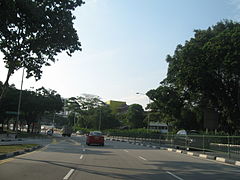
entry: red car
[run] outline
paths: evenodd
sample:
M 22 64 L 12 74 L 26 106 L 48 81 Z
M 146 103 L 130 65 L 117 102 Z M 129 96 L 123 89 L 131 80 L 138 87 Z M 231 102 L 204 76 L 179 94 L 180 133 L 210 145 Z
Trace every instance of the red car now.
M 104 137 L 100 131 L 93 131 L 91 132 L 87 135 L 86 142 L 87 145 L 96 144 L 103 146 L 104 146 Z

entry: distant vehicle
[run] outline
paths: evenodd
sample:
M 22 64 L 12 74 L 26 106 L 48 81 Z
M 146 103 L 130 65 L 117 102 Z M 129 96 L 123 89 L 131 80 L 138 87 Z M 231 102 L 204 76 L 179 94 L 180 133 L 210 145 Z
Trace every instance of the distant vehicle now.
M 179 148 L 183 148 L 187 150 L 194 149 L 202 149 L 203 147 L 203 142 L 202 137 L 198 131 L 194 130 L 187 131 L 185 130 L 179 130 L 175 136 L 174 139 L 174 144 L 177 149 Z M 207 142 L 204 142 L 204 147 L 207 147 Z
M 72 128 L 68 126 L 64 126 L 62 129 L 62 136 L 66 137 L 65 136 L 71 137 L 72 132 Z
M 53 131 L 54 130 L 50 129 L 46 132 L 48 136 L 49 135 L 52 136 L 53 135 Z
M 87 133 L 86 144 L 88 145 L 95 144 L 99 145 L 104 146 L 104 135 L 103 137 L 102 132 L 98 131 L 94 131 L 90 132 L 88 135 Z
M 81 131 L 77 131 L 76 134 L 79 135 L 83 135 L 84 134 L 83 131 L 79 130 Z

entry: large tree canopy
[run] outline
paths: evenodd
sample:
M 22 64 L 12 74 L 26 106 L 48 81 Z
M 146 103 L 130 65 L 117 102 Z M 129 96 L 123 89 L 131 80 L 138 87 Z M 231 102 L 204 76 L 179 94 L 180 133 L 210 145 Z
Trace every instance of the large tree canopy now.
M 144 111 L 141 105 L 137 104 L 134 104 L 130 105 L 126 115 L 128 120 L 128 122 L 132 128 L 142 128 L 143 126 L 144 115 Z
M 223 120 L 225 120 L 220 123 L 225 126 L 228 126 L 227 129 L 231 129 L 240 125 L 240 115 L 239 111 L 240 107 L 240 23 L 229 21 L 223 21 L 205 30 L 195 30 L 195 36 L 185 43 L 185 45 L 178 45 L 173 56 L 168 55 L 167 60 L 169 64 L 167 79 L 164 81 L 175 86 L 182 92 L 188 92 L 189 97 L 195 97 L 195 105 L 200 102 L 206 106 L 214 109 L 219 112 Z
M 25 67 L 27 72 L 27 77 L 35 76 L 36 80 L 40 79 L 42 73 L 41 69 L 43 65 L 50 65 L 50 62 L 55 62 L 55 56 L 64 50 L 69 56 L 77 50 L 81 50 L 81 45 L 78 39 L 77 33 L 73 26 L 73 21 L 75 18 L 72 13 L 72 11 L 83 3 L 82 0 L 63 0 L 65 1 L 53 0 L 0 0 L 0 50 L 4 55 L 3 59 L 8 69 L 8 72 L 6 80 L 4 84 L 7 85 L 10 77 L 15 71 L 22 67 Z

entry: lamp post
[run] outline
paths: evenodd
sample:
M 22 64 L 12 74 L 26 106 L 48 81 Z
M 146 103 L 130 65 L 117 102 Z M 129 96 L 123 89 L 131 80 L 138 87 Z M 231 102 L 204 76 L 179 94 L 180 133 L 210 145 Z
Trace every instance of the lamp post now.
M 106 107 L 108 105 L 104 102 L 103 101 L 100 101 L 100 104 L 101 104 L 99 107 L 99 110 L 100 112 L 99 112 L 99 124 L 98 124 L 99 126 L 98 126 L 98 130 L 100 131 L 101 130 L 101 124 L 102 124 L 102 107 Z M 101 105 L 103 105 L 101 106 Z
M 24 77 L 24 72 L 25 68 L 23 66 L 22 76 L 21 83 L 21 87 L 19 96 L 18 109 L 17 114 L 16 129 L 16 136 L 15 137 L 19 136 L 18 135 L 18 125 L 20 113 L 21 104 L 22 94 L 23 81 Z
M 150 115 L 148 111 L 147 120 L 148 118 L 147 129 L 147 133 L 149 131 L 149 127 Z M 150 105 L 150 99 L 147 95 L 143 93 L 137 92 L 136 94 L 140 95 L 144 95 L 148 97 L 148 101 Z
M 101 128 L 101 115 L 102 117 L 101 106 L 100 108 L 100 112 L 99 121 L 99 125 L 98 129 L 100 132 Z

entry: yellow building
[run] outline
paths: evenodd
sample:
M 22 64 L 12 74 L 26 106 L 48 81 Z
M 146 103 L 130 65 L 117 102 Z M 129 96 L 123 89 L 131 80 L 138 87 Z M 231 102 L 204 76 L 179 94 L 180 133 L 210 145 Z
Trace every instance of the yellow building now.
M 115 113 L 126 112 L 128 108 L 128 104 L 127 106 L 126 102 L 120 101 L 116 101 L 110 100 L 105 103 L 108 104 L 113 113 Z

